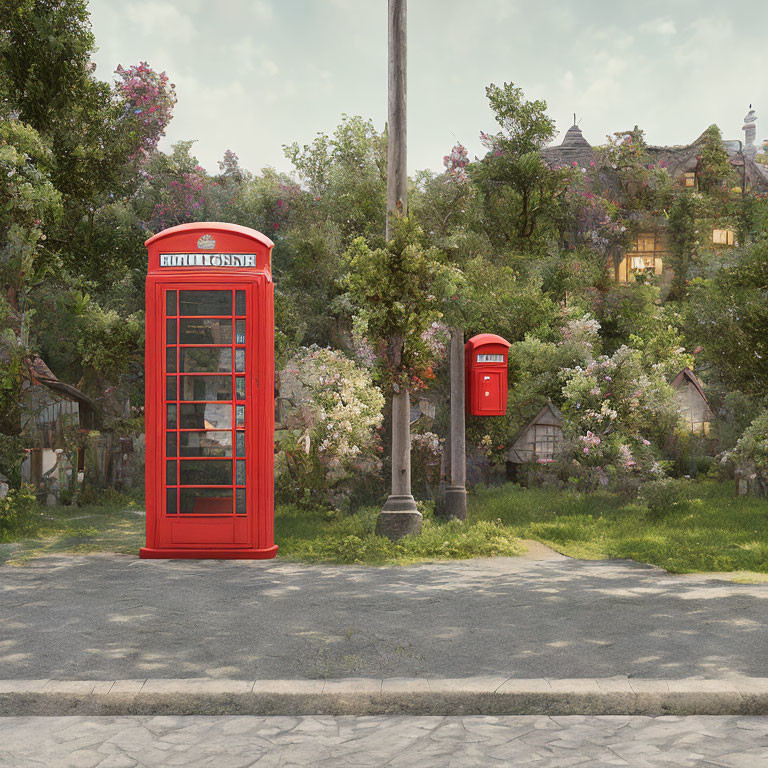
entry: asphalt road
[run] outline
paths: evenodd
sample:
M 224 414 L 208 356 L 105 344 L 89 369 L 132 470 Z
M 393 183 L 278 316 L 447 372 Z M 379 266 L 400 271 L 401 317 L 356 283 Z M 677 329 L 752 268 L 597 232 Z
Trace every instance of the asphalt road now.
M 143 561 L 123 555 L 41 557 L 22 567 L 0 567 L 0 678 L 118 679 L 207 677 L 244 679 L 425 676 L 450 677 L 495 674 L 524 678 L 547 677 L 573 678 L 623 676 L 657 678 L 768 676 L 768 585 L 749 585 L 670 575 L 661 570 L 623 561 L 534 560 L 503 558 L 386 568 L 294 565 L 279 562 L 193 561 Z

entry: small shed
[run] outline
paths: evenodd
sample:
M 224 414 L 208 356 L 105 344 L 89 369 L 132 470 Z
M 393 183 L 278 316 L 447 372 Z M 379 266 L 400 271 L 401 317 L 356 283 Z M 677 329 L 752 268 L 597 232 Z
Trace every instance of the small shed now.
M 563 440 L 562 415 L 549 399 L 546 404 L 522 430 L 514 442 L 507 456 L 507 464 L 518 465 L 534 461 L 548 462 L 553 459 Z
M 715 418 L 705 395 L 700 381 L 690 369 L 685 368 L 674 378 L 671 384 L 676 391 L 678 410 L 681 420 L 687 424 L 693 434 L 709 436 L 711 423 Z
M 29 442 L 29 452 L 22 465 L 22 481 L 36 485 L 52 501 L 61 500 L 61 492 L 72 488 L 73 472 L 83 472 L 84 454 L 82 450 L 77 451 L 77 467 L 69 466 L 69 460 L 64 451 L 72 429 L 78 430 L 93 429 L 96 424 L 96 410 L 94 401 L 78 389 L 59 380 L 40 357 L 35 357 L 28 361 L 29 380 L 23 392 L 22 431 Z

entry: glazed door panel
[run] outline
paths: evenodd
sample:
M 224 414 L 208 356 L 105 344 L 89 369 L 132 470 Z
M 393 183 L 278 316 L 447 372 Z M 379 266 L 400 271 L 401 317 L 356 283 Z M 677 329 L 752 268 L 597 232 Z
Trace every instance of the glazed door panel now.
M 253 285 L 234 283 L 230 285 L 162 285 L 157 288 L 159 306 L 163 307 L 160 376 L 162 439 L 162 456 L 159 486 L 158 540 L 161 547 L 198 545 L 203 542 L 220 546 L 243 547 L 252 545 L 247 496 L 254 491 L 247 482 L 247 448 L 253 423 L 251 382 L 253 378 L 253 333 L 249 326 L 253 310 Z

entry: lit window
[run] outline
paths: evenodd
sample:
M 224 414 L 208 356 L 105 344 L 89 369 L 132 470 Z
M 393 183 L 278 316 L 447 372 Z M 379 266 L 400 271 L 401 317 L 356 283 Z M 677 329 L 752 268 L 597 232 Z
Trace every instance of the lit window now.
M 695 187 L 696 183 L 695 172 L 689 172 L 688 173 L 684 173 L 682 177 L 683 181 L 683 186 L 688 187 Z
M 651 252 L 655 250 L 655 236 L 652 234 L 642 234 L 638 236 L 637 247 L 637 252 Z
M 733 230 L 729 229 L 713 229 L 712 240 L 713 244 L 726 245 L 735 245 L 735 234 Z

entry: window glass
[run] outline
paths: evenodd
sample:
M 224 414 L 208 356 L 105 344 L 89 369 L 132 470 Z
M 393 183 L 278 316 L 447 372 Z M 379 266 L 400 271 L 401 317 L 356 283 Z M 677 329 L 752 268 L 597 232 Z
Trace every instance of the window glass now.
M 236 377 L 236 392 L 238 400 L 245 400 L 245 381 L 244 377 Z
M 237 460 L 236 473 L 236 485 L 245 485 L 246 481 L 245 460 Z
M 225 347 L 191 347 L 187 348 L 181 347 L 180 352 L 180 371 L 184 373 L 197 372 L 203 373 L 228 372 L 232 371 L 232 349 Z
M 177 514 L 177 488 L 168 488 L 166 491 L 166 514 Z
M 174 319 L 167 319 L 166 322 L 166 343 L 172 345 L 177 343 L 177 321 Z
M 177 399 L 177 377 L 173 376 L 167 376 L 166 379 L 166 400 L 172 401 Z
M 244 414 L 245 408 L 241 405 L 236 405 L 236 426 L 240 426 L 244 425 Z
M 181 376 L 180 400 L 189 401 L 228 401 L 232 399 L 232 383 L 231 376 L 219 376 L 198 375 L 194 376 Z
M 172 405 L 168 404 L 167 407 L 167 420 L 166 427 L 169 429 L 175 429 L 177 424 L 176 425 L 177 415 L 177 409 L 176 405 Z
M 232 293 L 228 290 L 208 290 L 206 291 L 180 291 L 179 303 L 180 315 L 199 316 L 226 316 L 232 314 Z
M 236 454 L 238 457 L 245 456 L 245 433 L 242 431 L 236 431 Z
M 245 349 L 235 349 L 235 372 L 245 372 Z
M 166 372 L 176 372 L 177 368 L 177 347 L 166 347 Z
M 166 432 L 166 456 L 176 456 L 177 448 L 177 432 Z
M 179 339 L 181 344 L 232 344 L 232 320 L 220 318 L 190 318 L 180 320 L 180 332 Z
M 176 485 L 176 467 L 177 463 L 174 459 L 166 462 L 166 485 Z
M 236 514 L 241 515 L 246 515 L 246 488 L 237 488 L 236 491 Z
M 235 314 L 239 316 L 243 316 L 246 314 L 245 309 L 246 304 L 245 299 L 245 290 L 239 290 L 234 293 L 236 294 L 235 301 Z
M 232 455 L 232 431 L 221 431 L 210 431 L 190 432 L 184 431 L 180 433 L 180 456 L 185 457 L 226 457 Z
M 217 460 L 213 459 L 197 460 L 192 459 L 180 461 L 180 485 L 232 485 L 232 461 L 227 459 Z
M 178 313 L 176 311 L 177 297 L 177 291 L 166 291 L 166 316 L 174 316 Z
M 210 404 L 190 404 L 184 403 L 179 405 L 180 411 L 180 425 L 182 429 L 229 429 L 232 425 L 232 410 L 230 405 Z
M 238 319 L 236 322 L 236 344 L 245 344 L 245 319 Z
M 232 488 L 187 488 L 179 488 L 180 514 L 232 514 L 232 505 L 233 497 Z

